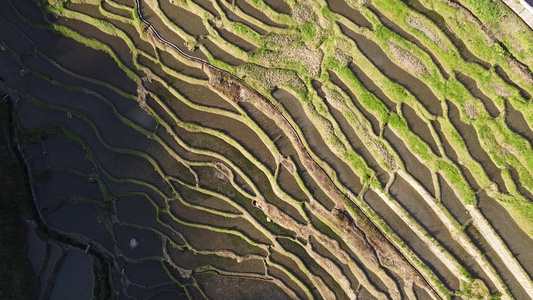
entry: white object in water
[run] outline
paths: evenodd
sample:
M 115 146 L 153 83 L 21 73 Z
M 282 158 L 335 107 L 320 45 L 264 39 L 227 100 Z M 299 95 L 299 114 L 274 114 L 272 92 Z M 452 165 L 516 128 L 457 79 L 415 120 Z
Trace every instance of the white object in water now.
M 130 249 L 131 249 L 135 248 L 139 246 L 139 243 L 137 239 L 133 238 L 131 238 L 129 244 Z

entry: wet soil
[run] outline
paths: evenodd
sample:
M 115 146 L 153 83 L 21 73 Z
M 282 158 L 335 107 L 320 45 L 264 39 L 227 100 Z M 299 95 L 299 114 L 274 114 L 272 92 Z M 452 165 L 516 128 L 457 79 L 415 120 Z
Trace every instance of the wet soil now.
M 135 94 L 136 88 L 134 83 L 110 56 L 103 52 L 92 49 L 66 37 L 57 38 L 45 37 L 51 33 L 45 32 L 35 32 L 35 35 L 43 39 L 48 38 L 57 42 L 34 41 L 38 44 L 43 46 L 38 49 L 53 60 L 63 66 L 69 66 L 66 68 L 78 74 L 97 79 L 111 84 L 128 93 Z M 106 72 L 100 72 L 105 68 Z M 78 59 L 81 57 L 85 58 L 82 60 Z
M 206 47 L 209 52 L 214 58 L 222 61 L 225 62 L 230 65 L 235 66 L 239 66 L 245 64 L 246 62 L 240 59 L 235 57 L 229 53 L 217 46 L 217 44 L 208 38 L 206 38 L 201 40 L 201 43 Z
M 264 2 L 274 10 L 280 13 L 290 15 L 292 11 L 289 5 L 283 0 L 265 0 Z
M 242 23 L 258 33 L 262 35 L 266 35 L 269 32 L 265 30 L 247 21 L 246 21 L 240 17 L 235 13 L 234 13 L 230 7 L 230 4 L 226 3 L 225 4 L 223 0 L 215 0 L 222 10 L 226 16 L 230 21 Z
M 363 196 L 364 201 L 375 211 L 380 215 L 389 226 L 418 257 L 422 261 L 428 266 L 443 283 L 448 288 L 452 290 L 459 290 L 459 281 L 447 267 L 430 251 L 428 247 L 409 227 L 406 223 L 399 218 L 396 214 L 376 193 L 369 189 Z
M 173 132 L 171 128 L 167 129 L 167 128 L 163 126 L 159 126 L 156 132 L 157 136 L 161 139 L 161 143 L 165 144 L 169 147 L 178 155 L 182 158 L 186 160 L 203 162 L 210 161 L 218 161 L 217 159 L 210 156 L 196 153 L 189 151 L 179 144 L 178 143 L 179 137 L 175 135 L 171 135 Z
M 454 239 L 441 221 L 421 196 L 400 176 L 396 176 L 394 183 L 390 186 L 390 193 L 409 213 L 416 221 L 420 224 L 463 266 L 476 277 L 480 278 L 490 286 L 493 284 L 476 261 L 471 259 L 471 257 L 465 249 Z M 447 194 L 446 198 L 451 198 L 456 196 Z M 459 200 L 455 198 L 455 205 Z M 461 211 L 465 212 L 464 206 Z M 450 190 L 445 191 L 449 194 Z
M 371 124 L 374 135 L 380 135 L 381 129 L 381 125 L 378 119 L 366 109 L 352 92 L 337 75 L 333 72 L 328 72 L 329 76 L 333 83 L 342 89 L 350 98 L 352 102 L 356 107 L 368 121 Z M 356 77 L 357 77 L 356 73 L 354 72 L 354 68 L 356 68 L 356 64 L 350 63 L 348 65 Z
M 356 277 L 350 269 L 348 265 L 338 262 L 334 255 L 313 236 L 310 236 L 310 242 L 312 246 L 313 250 L 314 250 L 321 255 L 331 260 L 342 272 L 346 276 L 350 282 L 350 285 L 353 290 L 356 290 L 360 284 Z
M 356 133 L 353 128 L 348 122 L 342 113 L 329 105 L 330 112 L 335 119 L 338 123 L 342 131 L 345 135 L 349 142 L 351 147 L 357 152 L 357 154 L 363 158 L 368 166 L 374 171 L 380 183 L 384 187 L 389 180 L 390 176 L 379 164 Z
M 398 104 L 390 99 L 375 83 L 371 78 L 364 73 L 362 69 L 360 69 L 355 63 L 351 62 L 348 65 L 348 66 L 354 75 L 362 84 L 365 88 L 385 104 L 389 111 L 396 112 L 397 106 Z M 338 77 L 334 73 L 330 72 L 330 77 Z
M 182 233 L 185 238 L 192 247 L 197 250 L 230 250 L 241 256 L 245 256 L 250 254 L 254 254 L 262 256 L 266 256 L 266 251 L 263 249 L 252 245 L 242 238 L 234 234 L 224 232 L 220 232 L 212 230 L 185 224 L 184 223 L 175 221 L 172 217 L 165 213 L 160 213 L 159 218 L 178 232 Z
M 193 0 L 191 1 L 195 3 L 198 5 L 215 16 L 216 17 L 220 17 L 219 13 L 218 12 L 215 8 L 212 1 L 210 0 Z
M 312 273 L 321 278 L 324 282 L 330 289 L 335 295 L 337 299 L 343 299 L 348 298 L 344 291 L 333 277 L 309 255 L 305 249 L 299 244 L 293 241 L 286 239 L 278 238 L 278 240 L 282 246 L 284 248 L 288 251 L 293 253 L 300 258 L 310 271 Z
M 246 102 L 240 102 L 239 104 L 246 112 L 249 117 L 264 130 L 264 131 L 275 144 L 281 155 L 291 157 L 297 168 L 297 172 L 302 179 L 305 185 L 309 190 L 315 199 L 316 199 L 329 209 L 333 208 L 334 204 L 319 186 L 303 165 L 295 149 L 287 137 L 279 127 L 272 119 L 256 108 L 253 104 Z
M 218 211 L 230 213 L 240 213 L 240 211 L 229 204 L 224 200 L 217 197 L 205 194 L 182 185 L 179 185 L 178 191 L 182 197 L 185 201 L 194 205 L 198 205 L 203 207 L 215 209 Z
M 361 191 L 362 187 L 360 180 L 353 172 L 348 165 L 348 164 L 338 158 L 330 149 L 323 140 L 321 135 L 307 116 L 299 100 L 286 91 L 279 89 L 273 93 L 273 97 L 279 101 L 292 117 L 301 129 L 312 151 L 316 153 L 319 157 L 331 166 L 336 172 L 340 182 L 348 188 L 354 193 L 357 194 Z
M 500 115 L 499 109 L 495 106 L 494 102 L 479 89 L 475 80 L 465 74 L 456 71 L 455 74 L 456 79 L 464 85 L 470 92 L 473 96 L 481 100 L 491 117 L 496 118 Z
M 352 263 L 356 264 L 359 269 L 366 275 L 370 283 L 378 290 L 384 293 L 386 293 L 388 289 L 377 275 L 366 267 L 357 256 L 340 236 L 333 231 L 329 226 L 323 223 L 320 219 L 313 215 L 310 211 L 306 209 L 306 212 L 311 220 L 311 222 L 315 228 L 322 233 L 339 243 L 339 247 L 348 254 L 350 258 Z
M 257 48 L 258 47 L 253 44 L 225 29 L 221 28 L 215 28 L 215 29 L 223 39 L 235 45 L 243 50 L 247 52 L 251 52 L 257 49 Z
M 435 11 L 428 9 L 421 4 L 418 0 L 401 0 L 405 3 L 412 9 L 420 13 L 425 16 L 435 24 L 450 40 L 455 46 L 459 52 L 460 56 L 466 61 L 471 62 L 478 64 L 484 68 L 488 70 L 491 66 L 488 62 L 484 61 L 477 57 L 467 48 L 465 44 L 453 31 L 447 24 L 445 19 L 439 14 Z
M 487 195 L 486 191 L 483 191 L 477 194 L 478 208 L 505 243 L 513 255 L 530 276 L 533 277 L 533 252 L 530 250 L 533 249 L 533 241 L 517 224 L 502 205 L 501 205 L 494 199 Z
M 496 183 L 500 191 L 507 194 L 506 186 L 501 174 L 501 171 L 490 158 L 481 145 L 479 141 L 477 133 L 473 125 L 468 124 L 461 121 L 459 110 L 455 105 L 448 101 L 447 102 L 449 108 L 448 111 L 449 117 L 451 122 L 463 138 L 468 149 L 473 158 L 482 165 L 483 168 L 491 180 Z
M 110 2 L 105 0 L 101 2 L 101 5 L 104 10 L 112 13 L 116 15 L 118 15 L 129 18 L 132 18 L 132 12 L 121 8 L 118 8 L 108 3 Z
M 106 19 L 102 14 L 99 9 L 99 5 L 97 4 L 85 3 L 78 3 L 74 2 L 67 5 L 67 9 L 85 14 L 92 17 L 96 19 L 102 20 Z M 57 19 L 60 20 L 62 19 Z
M 282 266 L 279 266 L 271 265 L 268 270 L 268 275 L 281 281 L 295 294 L 298 299 L 303 299 L 308 298 L 306 292 L 288 275 L 283 271 L 282 270 Z
M 517 133 L 523 137 L 533 146 L 533 131 L 530 127 L 522 113 L 514 108 L 511 104 L 509 100 L 505 100 L 505 121 L 507 125 L 513 131 Z
M 235 4 L 244 12 L 249 15 L 257 19 L 263 23 L 272 26 L 282 28 L 287 28 L 288 26 L 284 24 L 281 24 L 271 19 L 265 14 L 261 11 L 250 4 L 245 0 L 234 0 Z
M 367 7 L 375 14 L 377 15 L 379 19 L 383 24 L 385 26 L 392 31 L 406 40 L 412 43 L 429 55 L 432 61 L 437 67 L 440 73 L 445 79 L 449 79 L 449 74 L 446 72 L 437 58 L 430 50 L 417 39 L 412 35 L 396 24 L 383 15 L 378 9 L 372 6 Z
M 269 239 L 244 217 L 227 217 L 190 207 L 177 200 L 173 200 L 169 202 L 169 213 L 181 220 L 194 224 L 202 224 L 219 228 L 225 228 L 240 232 L 241 233 L 257 243 L 270 244 Z
M 514 87 L 518 90 L 520 94 L 526 101 L 531 99 L 533 97 L 529 93 L 513 81 L 512 80 L 502 67 L 498 65 L 494 65 L 494 71 L 508 84 Z
M 514 275 L 510 272 L 494 250 L 490 245 L 481 235 L 473 225 L 469 225 L 465 231 L 474 244 L 483 252 L 488 260 L 494 267 L 497 273 L 502 279 L 504 283 L 508 288 L 512 296 L 516 299 L 527 299 L 528 297 L 527 293 L 521 286 L 516 279 Z
M 253 196 L 257 196 L 251 187 L 244 179 L 240 174 L 234 173 L 234 177 L 233 179 L 235 183 L 245 191 L 251 195 Z
M 281 300 L 290 298 L 284 291 L 272 282 L 248 278 L 236 278 L 227 276 L 213 275 L 206 274 L 204 275 L 199 275 L 198 278 L 199 283 L 210 298 L 215 298 L 219 297 L 225 299 L 229 299 L 233 298 L 240 299 L 255 299 L 260 300 L 279 299 Z
M 234 106 L 206 86 L 207 82 L 203 85 L 189 83 L 167 74 L 160 66 L 152 61 L 140 56 L 139 59 L 139 63 L 149 68 L 153 72 L 162 78 L 165 82 L 167 84 L 174 88 L 179 94 L 185 97 L 185 99 L 193 103 L 202 105 L 208 108 L 217 108 L 236 113 L 238 113 Z M 148 89 L 158 95 L 160 99 L 170 107 L 173 102 L 180 102 L 180 105 L 188 107 L 188 104 L 183 103 L 167 90 L 168 88 L 158 82 L 154 81 L 146 86 Z M 188 68 L 191 73 L 197 69 Z
M 135 1 L 133 0 L 111 0 L 113 1 L 121 4 L 126 6 L 133 7 L 131 8 L 135 7 Z
M 184 268 L 193 270 L 204 267 L 211 266 L 223 271 L 230 272 L 248 273 L 260 275 L 265 274 L 265 267 L 263 261 L 258 259 L 249 259 L 238 262 L 232 258 L 219 256 L 212 254 L 205 254 L 192 252 L 186 248 L 183 250 L 173 248 L 170 244 L 166 243 L 167 251 L 174 262 L 181 267 Z
M 450 186 L 439 173 L 438 178 L 440 186 L 441 196 L 441 202 L 454 218 L 458 222 L 462 225 L 466 224 L 471 218 L 462 202 L 456 195 L 454 191 Z
M 316 182 L 311 175 L 307 170 L 303 171 L 297 171 L 300 175 L 306 186 L 309 190 L 315 199 L 323 205 L 326 209 L 330 210 L 334 208 L 335 204 L 324 191 Z
M 532 201 L 533 203 L 533 194 L 527 189 L 523 186 L 518 172 L 514 167 L 510 166 L 509 167 L 509 171 L 514 183 L 515 183 L 520 194 L 530 201 Z
M 148 5 L 141 1 L 141 9 L 143 18 L 154 26 L 154 27 L 161 36 L 164 39 L 174 44 L 187 54 L 196 57 L 207 60 L 207 57 L 197 48 L 191 51 L 185 45 L 185 41 L 177 34 L 170 28 L 166 26 L 163 22 Z
M 459 167 L 463 175 L 470 186 L 474 191 L 479 191 L 480 187 L 475 179 L 469 170 L 460 163 L 459 162 L 457 154 L 453 147 L 445 136 L 441 128 L 441 126 L 438 120 L 433 120 L 431 122 L 435 129 L 442 143 L 445 154 Z
M 432 178 L 432 173 L 427 166 L 422 163 L 416 156 L 412 154 L 403 141 L 387 126 L 386 126 L 384 130 L 384 137 L 394 148 L 399 155 L 405 165 L 406 171 L 414 177 L 434 198 L 435 195 L 435 189 Z
M 357 25 L 361 27 L 365 27 L 370 29 L 372 28 L 372 24 L 357 10 L 348 5 L 345 1 L 341 0 L 328 0 L 327 3 L 329 8 L 334 12 L 344 16 L 353 22 Z
M 431 149 L 436 155 L 440 156 L 440 151 L 427 123 L 419 117 L 415 110 L 405 103 L 402 103 L 402 114 L 406 120 L 409 126 L 410 130 L 420 137 L 423 141 L 429 145 Z
M 174 4 L 167 0 L 158 0 L 158 4 L 161 10 L 165 15 L 169 19 L 175 24 L 189 34 L 193 36 L 207 35 L 209 33 L 205 27 L 201 18 L 193 13 L 183 8 L 178 5 Z
M 158 49 L 157 52 L 162 63 L 166 66 L 172 69 L 177 72 L 195 78 L 206 80 L 210 79 L 203 70 L 199 68 L 194 68 L 187 65 L 178 59 L 175 54 L 164 51 Z
M 294 177 L 283 165 L 280 169 L 278 177 L 277 182 L 283 190 L 296 200 L 301 202 L 307 200 L 306 194 L 302 191 Z
M 360 51 L 386 76 L 393 81 L 401 85 L 414 95 L 417 99 L 431 114 L 439 116 L 443 113 L 441 101 L 436 97 L 428 86 L 419 79 L 415 77 L 392 62 L 379 45 L 363 36 L 352 31 L 341 24 L 339 24 L 342 32 L 349 37 L 353 39 Z
M 421 288 L 417 285 L 415 285 L 413 289 L 414 289 L 414 292 L 417 298 L 417 299 L 422 300 L 429 300 L 434 298 L 426 292 L 427 291 Z
M 130 24 L 125 23 L 109 18 L 108 17 L 107 21 L 111 23 L 119 29 L 123 31 L 132 41 L 135 47 L 136 48 L 145 52 L 155 57 L 156 55 L 155 51 L 155 47 L 149 42 L 141 38 L 140 34 L 135 26 Z
M 182 102 L 173 100 L 167 102 L 175 115 L 184 122 L 195 123 L 208 128 L 224 133 L 232 138 L 249 151 L 273 173 L 276 168 L 276 164 L 271 152 L 256 133 L 243 123 L 239 121 L 218 114 L 201 111 L 191 108 Z M 192 88 L 190 92 L 194 92 Z
M 321 299 L 320 295 L 318 291 L 307 274 L 308 272 L 303 271 L 296 263 L 293 259 L 279 253 L 273 250 L 270 258 L 272 261 L 282 266 L 287 270 L 291 270 L 289 272 L 301 282 L 309 289 L 311 294 L 317 299 Z M 308 297 L 303 297 L 306 298 Z
M 255 171 L 257 172 L 250 172 L 252 180 L 260 190 L 262 196 L 271 204 L 275 206 L 297 222 L 301 224 L 307 224 L 307 222 L 294 206 L 298 206 L 289 199 L 282 200 L 275 194 L 267 178 L 261 172 Z M 232 199 L 232 194 L 228 194 L 227 191 L 234 190 L 233 195 L 237 193 L 226 179 L 219 179 L 214 169 L 205 167 L 195 167 L 200 178 L 200 185 L 212 190 L 215 183 L 219 192 L 227 194 Z M 288 203 L 292 203 L 292 205 Z
M 363 285 L 358 291 L 357 295 L 357 299 L 361 299 L 376 300 L 378 299 L 372 295 Z

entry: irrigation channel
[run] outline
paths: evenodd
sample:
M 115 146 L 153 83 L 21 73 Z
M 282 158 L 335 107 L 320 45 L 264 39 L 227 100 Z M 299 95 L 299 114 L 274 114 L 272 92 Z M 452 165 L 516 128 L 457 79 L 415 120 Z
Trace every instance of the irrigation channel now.
M 62 299 L 75 293 L 77 299 L 529 299 L 533 297 L 533 167 L 532 128 L 533 58 L 524 54 L 532 50 L 533 32 L 500 1 L 485 1 L 483 8 L 471 1 L 429 0 L 408 1 L 274 0 L 81 0 L 59 1 L 8 0 L 0 2 L 0 88 L 13 105 L 13 126 L 19 151 L 26 165 L 37 216 L 26 222 L 26 255 L 38 281 L 37 299 Z

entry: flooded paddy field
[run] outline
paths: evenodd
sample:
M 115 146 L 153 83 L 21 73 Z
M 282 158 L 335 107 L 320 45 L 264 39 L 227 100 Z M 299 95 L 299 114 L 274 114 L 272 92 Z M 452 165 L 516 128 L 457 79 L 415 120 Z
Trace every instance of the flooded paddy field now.
M 491 117 L 496 118 L 501 114 L 499 110 L 491 99 L 482 92 L 477 85 L 474 79 L 460 72 L 456 72 L 455 77 L 466 87 L 467 87 L 472 94 L 474 96 L 482 101 L 485 108 L 487 110 Z
M 391 143 L 398 153 L 402 159 L 405 165 L 406 170 L 414 177 L 425 187 L 427 191 L 433 195 L 435 195 L 435 188 L 433 184 L 433 175 L 430 169 L 426 166 L 415 156 L 411 152 L 400 138 L 387 126 L 384 131 L 384 137 Z
M 341 26 L 341 30 L 348 36 L 353 39 L 360 50 L 365 56 L 369 60 L 386 76 L 392 80 L 403 86 L 413 94 L 417 99 L 428 111 L 434 115 L 442 115 L 442 103 L 434 94 L 428 86 L 405 70 L 396 65 L 392 61 L 387 55 L 376 43 L 360 34 L 352 31 L 348 28 L 342 25 Z
M 336 157 L 326 144 L 320 133 L 315 127 L 312 122 L 307 116 L 302 106 L 295 97 L 286 91 L 282 90 L 277 90 L 273 96 L 280 102 L 290 115 L 301 128 L 312 150 L 322 159 L 331 165 L 342 183 L 356 194 L 358 194 L 362 187 L 359 179 L 345 162 Z
M 517 281 L 516 278 L 508 269 L 498 256 L 498 255 L 491 246 L 480 234 L 475 228 L 469 226 L 466 231 L 471 240 L 479 247 L 480 247 L 490 263 L 492 264 L 507 286 L 512 296 L 519 299 L 523 297 L 527 297 L 527 294 L 521 286 Z
M 382 129 L 378 119 L 372 114 L 363 106 L 361 104 L 356 97 L 341 80 L 338 76 L 333 73 L 329 74 L 331 80 L 345 92 L 349 95 L 352 102 L 371 124 L 372 125 L 372 129 L 375 135 L 379 135 Z M 348 66 L 353 73 L 360 81 L 364 83 L 364 74 L 357 72 L 360 70 L 355 64 L 351 63 Z M 379 91 L 376 91 L 376 96 L 385 103 L 389 103 L 384 99 L 388 98 L 381 98 Z M 390 105 L 391 109 L 393 106 L 391 103 Z M 367 84 L 367 89 L 369 86 Z
M 430 250 L 426 244 L 410 229 L 408 224 L 401 220 L 389 206 L 373 192 L 367 192 L 364 196 L 365 202 L 373 208 L 378 213 L 379 213 L 394 231 L 418 256 L 430 269 L 434 270 L 435 273 L 448 289 L 455 290 L 459 288 L 460 281 L 454 275 Z
M 492 226 L 502 238 L 511 252 L 521 265 L 531 277 L 533 273 L 533 255 L 529 250 L 533 245 L 533 243 L 521 229 L 513 222 L 511 217 L 503 207 L 483 191 L 478 194 L 478 206 L 486 218 L 491 222 Z
M 449 103 L 449 115 L 451 123 L 455 126 L 463 138 L 472 157 L 482 165 L 485 171 L 492 181 L 496 183 L 501 192 L 506 193 L 507 189 L 503 180 L 501 173 L 501 171 L 491 159 L 480 143 L 478 134 L 473 125 L 463 122 L 460 117 L 459 109 L 453 104 Z
M 372 24 L 357 10 L 348 5 L 345 1 L 335 0 L 329 0 L 327 2 L 330 9 L 334 12 L 342 15 L 350 20 L 359 26 L 364 27 L 371 28 Z
M 412 132 L 416 134 L 425 142 L 430 146 L 432 150 L 436 155 L 440 156 L 440 151 L 436 142 L 432 135 L 428 124 L 423 121 L 417 114 L 415 110 L 408 105 L 404 103 L 402 106 L 402 114 L 406 120 Z
M 156 0 L 55 1 L 9 0 L 0 3 L 0 98 L 12 104 L 13 151 L 18 151 L 27 168 L 35 213 L 26 224 L 25 252 L 37 281 L 36 299 L 61 299 L 74 294 L 76 299 L 528 299 L 533 297 L 532 219 L 531 160 L 528 155 L 533 133 L 529 125 L 530 88 L 523 85 L 533 67 L 513 54 L 521 52 L 497 26 L 478 26 L 489 19 L 466 1 L 376 1 L 372 3 L 332 0 L 324 2 L 275 0 L 256 1 Z M 409 68 L 419 62 L 430 72 L 422 74 Z M 521 37 L 523 50 L 531 48 L 527 38 Z

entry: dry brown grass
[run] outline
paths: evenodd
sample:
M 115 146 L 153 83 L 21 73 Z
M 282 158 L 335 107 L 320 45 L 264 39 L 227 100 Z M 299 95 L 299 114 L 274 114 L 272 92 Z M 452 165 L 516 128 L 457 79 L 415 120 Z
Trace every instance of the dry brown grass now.
M 435 30 L 433 30 L 429 24 L 427 24 L 422 20 L 421 19 L 411 15 L 408 15 L 405 20 L 406 23 L 410 26 L 422 32 L 441 49 L 445 51 L 446 53 L 448 50 L 446 44 Z
M 349 62 L 353 60 L 353 59 L 349 53 L 346 49 L 350 49 L 350 45 L 346 40 L 342 39 L 338 39 L 337 41 L 336 39 L 333 49 L 333 57 L 343 65 L 347 65 Z
M 293 72 L 286 70 L 270 68 L 265 68 L 257 65 L 251 64 L 250 64 L 239 67 L 237 70 L 237 75 L 241 77 L 245 76 L 259 86 L 263 87 L 267 90 L 271 90 L 278 86 L 285 86 L 289 85 L 293 87 L 298 90 L 307 91 L 306 86 L 300 78 Z
M 307 69 L 311 76 L 317 76 L 320 70 L 323 54 L 320 49 L 310 50 L 302 41 L 300 36 L 292 35 L 282 35 L 272 34 L 265 37 L 265 42 L 273 44 L 272 51 L 260 54 L 260 58 L 272 62 L 299 62 Z
M 511 92 L 495 83 L 493 83 L 491 84 L 493 88 L 497 95 L 504 97 L 510 97 L 512 95 Z
M 511 58 L 508 58 L 508 61 L 513 70 L 529 84 L 533 85 L 533 76 L 530 70 L 525 66 L 519 62 L 515 59 Z
M 478 115 L 477 109 L 475 107 L 473 103 L 469 102 L 468 102 L 464 104 L 464 107 L 467 117 L 471 119 L 476 119 Z
M 414 55 L 408 51 L 402 48 L 398 45 L 389 39 L 388 41 L 388 45 L 395 59 L 399 61 L 402 65 L 410 71 L 419 74 L 424 75 L 428 75 L 429 73 L 426 67 L 419 58 Z
M 485 39 L 488 45 L 488 47 L 492 47 L 496 42 L 495 38 L 492 35 L 492 34 L 488 28 L 488 27 L 483 24 L 475 15 L 462 5 L 451 0 L 440 0 L 442 1 L 451 7 L 455 8 L 462 12 L 467 21 L 475 25 L 476 25 L 481 32 Z
M 299 3 L 292 11 L 292 16 L 295 21 L 300 25 L 307 21 L 311 22 L 315 22 L 317 20 L 317 16 L 309 5 Z

